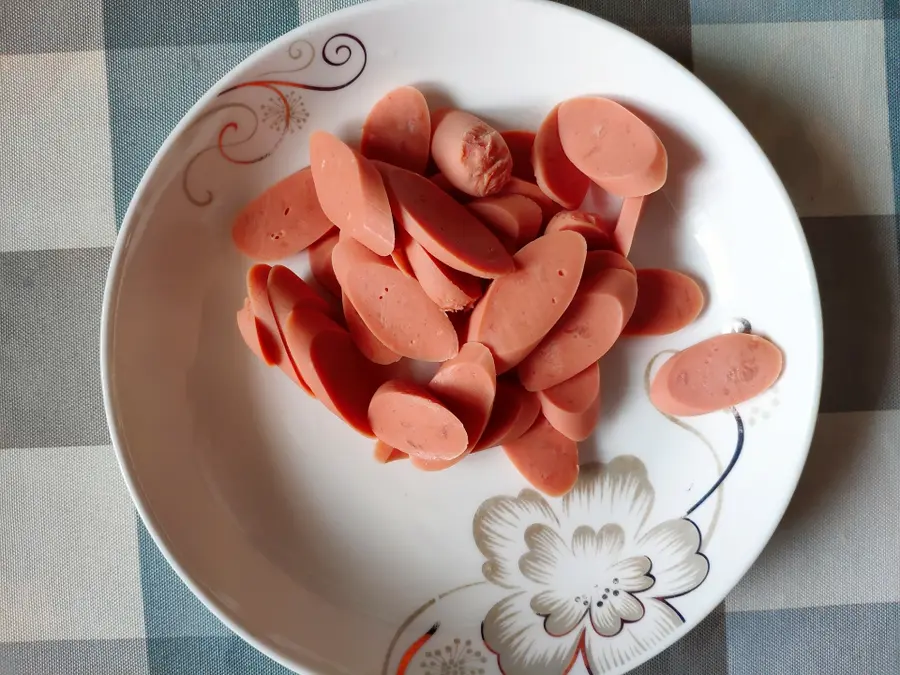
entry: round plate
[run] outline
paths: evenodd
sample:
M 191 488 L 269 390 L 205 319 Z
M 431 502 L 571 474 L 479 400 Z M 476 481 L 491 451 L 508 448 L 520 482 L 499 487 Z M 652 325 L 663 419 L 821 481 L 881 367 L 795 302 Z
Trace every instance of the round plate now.
M 524 0 L 406 0 L 367 3 L 302 27 L 259 51 L 213 88 L 187 115 L 153 161 L 130 207 L 114 254 L 105 299 L 102 341 L 103 385 L 112 437 L 137 508 L 164 554 L 196 594 L 233 629 L 273 658 L 301 672 L 364 675 L 622 673 L 666 648 L 720 603 L 762 550 L 787 506 L 807 454 L 819 396 L 822 335 L 817 289 L 806 244 L 790 202 L 769 163 L 734 115 L 685 69 L 629 32 L 557 4 Z M 505 128 L 535 128 L 555 102 L 592 92 L 613 97 L 636 109 L 656 130 L 669 151 L 670 173 L 665 189 L 649 198 L 632 256 L 636 265 L 680 268 L 704 282 L 709 303 L 697 323 L 669 337 L 622 340 L 602 362 L 604 409 L 599 431 L 581 446 L 582 472 L 575 490 L 563 499 L 546 499 L 529 489 L 499 449 L 477 454 L 442 474 L 417 473 L 406 461 L 380 466 L 371 459 L 372 446 L 273 368 L 265 368 L 244 348 L 235 325 L 248 263 L 231 245 L 230 222 L 237 209 L 274 182 L 308 163 L 308 134 L 319 127 L 353 139 L 371 105 L 391 88 L 407 83 L 421 87 L 435 106 L 450 101 Z M 735 410 L 691 419 L 665 418 L 648 401 L 645 377 L 655 357 L 729 329 L 739 317 L 776 342 L 786 354 L 786 369 L 775 389 Z M 306 260 L 300 255 L 288 264 L 302 273 Z

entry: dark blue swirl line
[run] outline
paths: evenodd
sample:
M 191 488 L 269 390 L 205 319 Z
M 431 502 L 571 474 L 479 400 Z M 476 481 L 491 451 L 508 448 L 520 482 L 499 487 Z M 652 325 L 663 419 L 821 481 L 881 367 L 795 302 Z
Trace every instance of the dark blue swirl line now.
M 709 490 L 705 493 L 703 497 L 688 510 L 685 515 L 689 516 L 714 494 L 717 489 L 721 486 L 732 470 L 735 466 L 741 454 L 743 448 L 745 435 L 744 430 L 744 425 L 741 417 L 736 408 L 732 408 L 731 411 L 736 421 L 737 429 L 737 440 L 735 450 L 730 462 L 722 474 Z

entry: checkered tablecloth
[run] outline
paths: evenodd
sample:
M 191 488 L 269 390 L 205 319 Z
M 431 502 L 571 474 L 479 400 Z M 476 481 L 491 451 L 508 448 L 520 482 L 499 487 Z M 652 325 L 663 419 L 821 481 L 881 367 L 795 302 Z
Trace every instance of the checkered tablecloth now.
M 199 604 L 164 561 L 137 518 L 116 465 L 101 405 L 98 340 L 102 288 L 119 222 L 142 173 L 170 129 L 205 90 L 250 52 L 301 23 L 348 4 L 346 0 L 250 0 L 0 0 L 0 674 L 255 675 L 287 672 L 237 638 Z M 807 469 L 785 520 L 756 566 L 719 609 L 686 639 L 636 672 L 753 675 L 897 675 L 900 671 L 900 280 L 897 216 L 900 199 L 900 2 L 896 0 L 567 0 L 571 4 L 631 28 L 687 64 L 732 107 L 769 153 L 799 210 L 815 259 L 823 298 L 828 359 L 819 425 Z

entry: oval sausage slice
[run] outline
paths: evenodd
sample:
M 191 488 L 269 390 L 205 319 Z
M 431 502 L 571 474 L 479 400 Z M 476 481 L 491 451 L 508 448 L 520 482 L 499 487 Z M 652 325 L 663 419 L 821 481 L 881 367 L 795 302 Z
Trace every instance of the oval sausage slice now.
M 427 296 L 418 282 L 399 271 L 388 258 L 378 257 L 354 240 L 349 238 L 340 240 L 333 250 L 334 270 L 343 290 L 365 324 L 376 338 L 389 349 L 399 355 L 414 359 L 442 362 L 458 354 L 458 340 L 453 326 L 445 314 Z
M 524 196 L 535 202 L 540 206 L 543 217 L 543 223 L 547 223 L 552 217 L 563 208 L 543 193 L 543 192 L 536 184 L 513 177 L 509 181 L 500 194 L 505 195 L 512 195 L 512 194 Z
M 510 151 L 512 158 L 512 175 L 526 181 L 535 182 L 535 176 L 532 164 L 532 152 L 536 136 L 534 132 L 526 130 L 510 130 L 500 132 Z
M 762 393 L 774 384 L 780 375 L 783 367 L 782 351 L 770 341 L 755 335 L 739 333 L 732 333 L 716 336 L 692 346 L 670 358 L 653 379 L 650 394 L 651 402 L 664 413 L 675 415 L 700 415 L 738 405 Z
M 264 324 L 254 315 L 250 303 L 249 298 L 245 298 L 244 305 L 237 313 L 237 323 L 239 331 L 243 340 L 250 350 L 267 365 L 274 365 L 277 361 L 280 347 L 277 343 L 278 338 L 270 333 Z
M 435 116 L 431 148 L 433 159 L 439 170 L 454 187 L 476 198 L 498 193 L 511 178 L 513 162 L 510 151 L 500 133 L 472 114 L 458 110 L 444 110 Z
M 379 440 L 376 440 L 373 450 L 373 457 L 375 461 L 381 464 L 386 464 L 391 462 L 408 458 L 408 455 L 397 450 Z
M 448 181 L 446 177 L 439 173 L 429 176 L 429 180 L 460 203 L 465 204 L 470 201 L 473 197 L 464 193 L 456 188 Z
M 380 256 L 390 255 L 395 243 L 394 224 L 381 176 L 372 163 L 335 136 L 323 131 L 316 131 L 310 137 L 310 148 L 311 168 L 317 195 L 324 212 L 334 224 Z
M 475 452 L 517 440 L 531 428 L 540 413 L 541 406 L 536 394 L 527 391 L 515 380 L 497 380 L 497 391 L 491 416 L 484 431 L 473 452 Z
M 540 125 L 535 139 L 532 156 L 532 162 L 537 185 L 550 198 L 567 209 L 577 209 L 583 202 L 591 180 L 577 168 L 567 157 L 560 140 L 558 110 L 560 106 L 555 106 Z
M 584 370 L 564 382 L 537 393 L 543 408 L 552 408 L 567 413 L 579 413 L 587 410 L 596 398 L 600 389 L 600 371 L 598 362 L 594 362 Z
M 434 258 L 415 240 L 407 235 L 399 239 L 398 246 L 402 246 L 412 272 L 426 294 L 438 307 L 446 312 L 453 312 L 471 308 L 482 295 L 482 282 L 477 278 L 450 268 Z
M 564 102 L 559 106 L 558 115 L 560 141 L 567 157 L 578 170 L 611 194 L 623 197 L 638 197 L 654 192 L 664 185 L 667 174 L 667 154 L 659 138 L 647 124 L 620 104 L 602 97 L 579 97 Z
M 369 419 L 375 435 L 386 444 L 412 456 L 428 460 L 451 460 L 466 452 L 468 437 L 463 424 L 450 410 L 425 388 L 410 382 L 399 380 L 390 380 L 382 385 L 375 393 L 369 406 Z
M 598 250 L 594 251 L 588 251 L 583 274 L 583 279 L 592 276 L 603 269 L 611 268 L 626 271 L 633 275 L 637 274 L 634 267 L 628 259 L 621 254 L 610 250 Z
M 235 219 L 232 229 L 233 242 L 241 252 L 253 259 L 263 261 L 273 261 L 293 255 L 305 249 L 325 235 L 333 225 L 321 208 L 316 193 L 311 170 L 307 167 L 281 180 L 244 207 Z
M 316 397 L 330 410 L 358 432 L 368 437 L 374 436 L 368 418 L 368 406 L 376 391 L 385 380 L 384 372 L 361 355 L 353 343 L 349 334 L 332 320 L 317 312 L 299 308 L 288 315 L 285 325 L 285 335 L 286 343 L 304 379 L 309 385 Z
M 463 206 L 429 180 L 412 172 L 382 163 L 377 163 L 377 168 L 383 172 L 392 208 L 400 226 L 434 257 L 454 269 L 482 278 L 495 278 L 511 272 L 514 266 L 509 254 L 494 234 L 479 220 Z
M 402 357 L 388 348 L 371 332 L 345 294 L 342 294 L 342 307 L 346 325 L 355 345 L 364 356 L 374 363 L 384 365 L 395 363 Z
M 623 203 L 617 222 L 614 234 L 617 250 L 625 256 L 629 255 L 633 242 L 646 198 L 642 196 L 638 197 L 626 198 Z
M 507 456 L 522 476 L 537 490 L 549 496 L 557 497 L 566 494 L 576 483 L 579 471 L 577 444 L 553 428 L 543 416 L 539 416 L 534 425 L 518 440 L 505 443 L 503 448 Z
M 327 235 L 309 247 L 309 260 L 312 274 L 318 284 L 337 298 L 341 296 L 341 290 L 334 273 L 332 261 L 332 252 L 339 239 L 339 233 L 336 231 Z
M 541 341 L 559 320 L 574 297 L 582 274 L 586 253 L 585 239 L 574 232 L 559 232 L 542 236 L 524 247 L 515 255 L 516 271 L 494 281 L 473 311 L 469 326 L 468 341 L 480 342 L 489 348 L 494 356 L 498 374 L 505 372 L 519 364 Z
M 404 86 L 393 90 L 380 99 L 371 110 L 363 125 L 360 147 L 362 153 L 365 157 L 386 162 L 419 173 L 423 173 L 428 163 L 431 138 L 431 119 L 428 104 L 423 94 L 412 86 Z
M 470 342 L 464 345 L 456 357 L 444 363 L 430 381 L 428 387 L 463 423 L 469 439 L 467 450 L 472 450 L 484 431 L 491 413 L 497 391 L 497 378 L 493 358 L 490 352 L 485 346 L 475 342 Z
M 581 211 L 563 211 L 556 214 L 547 225 L 546 232 L 572 231 L 577 232 L 584 237 L 589 251 L 609 249 L 613 248 L 613 234 L 615 227 L 615 223 L 610 223 L 597 214 Z
M 704 306 L 704 297 L 700 286 L 690 277 L 677 271 L 665 269 L 637 269 L 638 297 L 633 314 L 623 330 L 623 335 L 665 335 L 678 331 L 693 322 L 700 314 Z
M 586 440 L 594 431 L 599 421 L 601 410 L 601 397 L 598 393 L 587 409 L 580 412 L 567 412 L 548 406 L 542 405 L 542 412 L 549 423 L 559 432 L 568 439 L 578 442 Z
M 537 237 L 543 222 L 543 213 L 539 205 L 533 200 L 521 195 L 510 194 L 472 200 L 466 207 L 494 232 L 510 253 L 514 254 L 520 248 Z
M 616 269 L 606 269 L 585 280 L 565 314 L 541 342 L 519 366 L 517 372 L 524 387 L 530 391 L 544 390 L 561 383 L 583 370 L 606 354 L 619 337 L 634 308 L 637 295 L 636 277 L 625 271 Z

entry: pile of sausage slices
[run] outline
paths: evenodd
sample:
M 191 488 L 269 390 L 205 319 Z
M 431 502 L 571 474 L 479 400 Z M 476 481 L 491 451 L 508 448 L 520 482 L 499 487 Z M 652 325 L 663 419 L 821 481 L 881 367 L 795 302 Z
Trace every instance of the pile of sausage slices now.
M 231 230 L 236 246 L 254 261 L 247 278 L 248 297 L 236 320 L 244 341 L 265 364 L 274 365 L 359 433 L 375 439 L 374 458 L 384 463 L 402 459 L 427 472 L 447 469 L 474 452 L 500 446 L 523 477 L 546 495 L 562 495 L 578 478 L 578 442 L 587 438 L 598 424 L 601 408 L 600 361 L 620 337 L 669 334 L 695 321 L 705 302 L 699 285 L 687 275 L 668 269 L 634 269 L 628 256 L 646 198 L 665 183 L 668 167 L 666 149 L 652 129 L 624 106 L 603 97 L 585 96 L 564 101 L 550 112 L 537 131 L 499 131 L 468 112 L 452 109 L 432 111 L 419 90 L 402 86 L 379 100 L 366 119 L 358 149 L 324 130 L 310 136 L 310 166 L 284 178 L 242 209 Z M 670 358 L 655 376 L 650 399 L 664 414 L 697 415 L 732 406 L 759 394 L 774 383 L 782 370 L 782 354 L 774 344 L 756 335 L 735 333 L 713 337 Z M 623 201 L 618 217 L 611 219 L 579 209 L 592 185 Z M 268 264 L 307 250 L 315 285 L 309 285 L 286 266 Z M 412 377 L 409 364 L 414 361 L 441 364 L 429 379 Z

